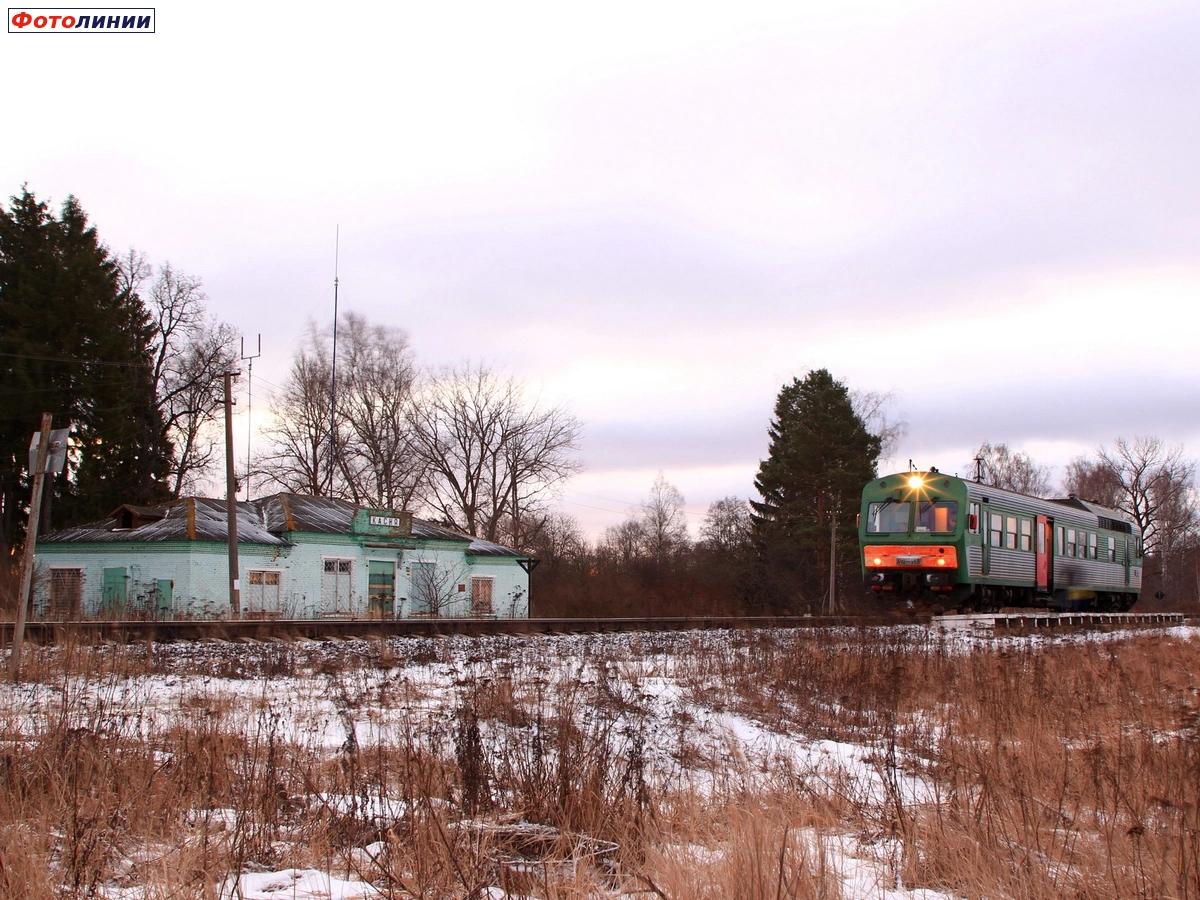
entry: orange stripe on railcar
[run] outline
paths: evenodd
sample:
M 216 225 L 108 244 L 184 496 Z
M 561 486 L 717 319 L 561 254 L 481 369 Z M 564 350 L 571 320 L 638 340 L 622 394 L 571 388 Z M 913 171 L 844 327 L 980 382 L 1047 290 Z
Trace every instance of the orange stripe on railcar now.
M 956 548 L 951 545 L 877 545 L 864 547 L 864 562 L 867 569 L 946 569 L 957 568 L 958 564 Z

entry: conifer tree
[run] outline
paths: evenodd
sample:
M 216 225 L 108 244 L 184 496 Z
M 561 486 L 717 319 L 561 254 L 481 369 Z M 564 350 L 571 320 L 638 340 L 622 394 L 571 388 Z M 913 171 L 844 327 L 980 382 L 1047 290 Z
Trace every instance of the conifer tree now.
M 784 386 L 778 395 L 769 432 L 770 442 L 768 457 L 760 465 L 755 485 L 761 499 L 753 502 L 752 524 L 757 556 L 756 584 L 759 604 L 782 610 L 815 610 L 828 594 L 831 526 L 836 529 L 839 582 L 848 585 L 857 574 L 856 514 L 863 486 L 875 476 L 881 438 L 871 434 L 854 409 L 848 389 L 823 368 Z
M 160 498 L 171 449 L 155 399 L 149 352 L 153 331 L 141 300 L 122 288 L 115 265 L 75 197 L 68 197 L 57 217 L 26 188 L 0 215 L 0 552 L 22 540 L 28 494 L 27 447 L 43 410 L 53 413 L 56 428 L 74 424 L 77 451 L 71 454 L 66 475 L 54 480 L 53 523 L 56 527 L 103 516 L 122 502 L 147 502 Z

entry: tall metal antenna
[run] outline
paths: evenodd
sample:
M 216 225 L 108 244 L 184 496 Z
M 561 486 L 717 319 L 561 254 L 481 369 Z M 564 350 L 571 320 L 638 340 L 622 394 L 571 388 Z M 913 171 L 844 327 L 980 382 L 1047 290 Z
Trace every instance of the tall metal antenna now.
M 251 485 L 251 450 L 252 428 L 252 374 L 253 360 L 261 356 L 261 332 L 257 337 L 257 352 L 252 355 L 245 355 L 244 335 L 241 339 L 241 360 L 248 361 L 247 404 L 248 422 L 246 470 L 245 482 L 246 494 L 246 501 L 250 501 Z
M 328 465 L 329 489 L 329 495 L 333 493 L 333 474 L 336 449 L 336 364 L 337 342 L 338 302 L 338 269 L 340 242 L 340 224 L 335 226 L 335 260 L 333 332 L 331 376 L 330 419 L 330 456 Z

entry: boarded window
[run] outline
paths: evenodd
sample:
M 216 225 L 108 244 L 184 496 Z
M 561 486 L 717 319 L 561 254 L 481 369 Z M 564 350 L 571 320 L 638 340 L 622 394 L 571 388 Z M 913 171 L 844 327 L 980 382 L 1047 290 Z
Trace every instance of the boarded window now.
M 281 611 L 280 572 L 276 570 L 251 570 L 248 574 L 248 584 L 245 594 L 245 608 L 248 613 L 258 613 L 266 615 L 276 615 Z
M 324 559 L 321 592 L 321 612 L 326 613 L 350 613 L 352 574 L 352 561 L 348 559 Z
M 83 570 L 76 568 L 68 569 L 52 569 L 50 575 L 50 615 L 56 617 L 76 617 L 80 614 L 82 601 Z
M 472 614 L 478 616 L 492 615 L 494 613 L 493 598 L 494 579 L 489 577 L 472 577 L 470 581 L 471 587 L 471 598 Z

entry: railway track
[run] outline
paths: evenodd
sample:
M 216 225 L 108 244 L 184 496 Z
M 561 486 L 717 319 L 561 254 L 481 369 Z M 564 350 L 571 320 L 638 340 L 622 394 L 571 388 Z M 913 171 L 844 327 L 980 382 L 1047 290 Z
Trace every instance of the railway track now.
M 719 616 L 667 617 L 486 619 L 482 618 L 375 619 L 327 618 L 311 620 L 255 619 L 223 620 L 39 620 L 26 624 L 26 639 L 35 645 L 72 641 L 86 643 L 150 641 L 166 642 L 215 640 L 240 641 L 414 637 L 457 635 L 518 635 L 680 631 L 718 629 L 817 628 L 836 627 L 878 627 L 892 625 L 935 625 L 945 630 L 988 631 L 995 634 L 1174 626 L 1190 622 L 1181 613 L 1050 613 L 1041 609 L 995 613 L 941 616 L 918 615 L 899 617 L 865 616 L 778 616 L 743 617 Z M 7 645 L 12 639 L 13 623 L 0 621 L 0 641 Z
M 47 644 L 73 640 L 88 643 L 104 642 L 230 640 L 274 640 L 411 637 L 447 635 L 518 635 L 773 628 L 868 627 L 901 624 L 929 624 L 930 617 L 799 616 L 763 617 L 698 616 L 694 617 L 552 618 L 509 619 L 463 618 L 373 619 L 328 618 L 309 620 L 257 619 L 221 620 L 113 620 L 35 621 L 26 624 L 26 639 L 33 643 Z M 7 644 L 12 638 L 13 624 L 0 622 L 0 640 Z

